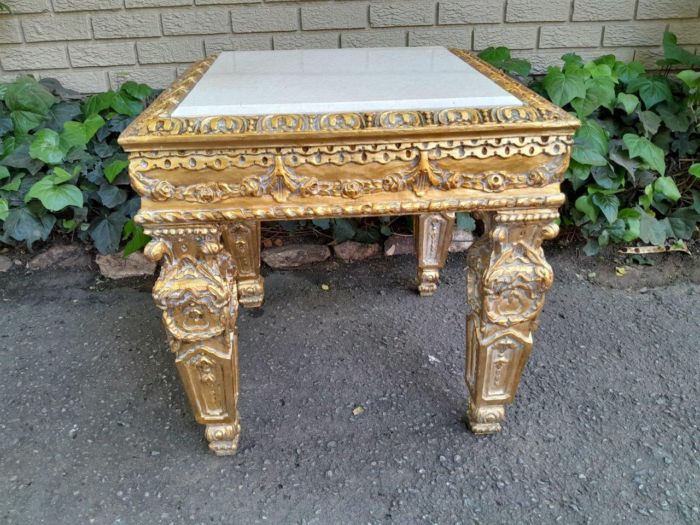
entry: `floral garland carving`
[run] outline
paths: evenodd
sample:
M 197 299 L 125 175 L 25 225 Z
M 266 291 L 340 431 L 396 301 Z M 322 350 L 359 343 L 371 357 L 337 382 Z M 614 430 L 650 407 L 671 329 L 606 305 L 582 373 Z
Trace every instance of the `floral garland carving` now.
M 337 197 L 356 199 L 362 196 L 386 192 L 394 193 L 412 189 L 417 197 L 423 197 L 431 189 L 446 191 L 461 189 L 473 189 L 488 192 L 499 192 L 504 190 L 531 187 L 541 187 L 559 180 L 562 164 L 561 159 L 555 159 L 551 166 L 537 167 L 527 172 L 513 173 L 498 171 L 479 173 L 462 173 L 443 170 L 434 163 L 429 161 L 426 153 L 422 153 L 418 164 L 404 172 L 391 173 L 382 179 L 372 180 L 359 180 L 321 181 L 314 177 L 300 176 L 282 164 L 281 158 L 277 156 L 274 168 L 262 175 L 249 176 L 240 183 L 213 182 L 184 185 L 175 185 L 168 181 L 148 178 L 139 172 L 132 172 L 132 185 L 141 195 L 161 202 L 170 200 L 209 204 L 233 198 L 271 196 L 278 203 L 285 203 L 290 195 L 302 197 Z

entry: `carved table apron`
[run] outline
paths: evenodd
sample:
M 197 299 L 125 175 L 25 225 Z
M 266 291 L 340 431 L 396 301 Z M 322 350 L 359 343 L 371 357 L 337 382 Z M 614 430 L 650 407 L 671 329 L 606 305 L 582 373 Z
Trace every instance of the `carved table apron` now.
M 500 431 L 505 405 L 512 401 L 529 354 L 538 316 L 554 275 L 542 252 L 541 241 L 557 236 L 558 207 L 565 201 L 559 186 L 566 169 L 577 120 L 467 52 L 426 47 L 420 50 L 322 50 L 295 52 L 224 53 L 195 64 L 122 133 L 120 144 L 129 152 L 131 184 L 143 199 L 137 220 L 152 238 L 145 255 L 163 265 L 153 292 L 183 382 L 197 421 L 205 426 L 210 448 L 217 454 L 234 454 L 239 440 L 237 329 L 238 304 L 254 308 L 263 302 L 263 281 L 260 275 L 260 221 L 414 214 L 420 295 L 434 294 L 452 232 L 456 211 L 469 211 L 483 222 L 484 233 L 469 251 L 467 274 L 467 352 L 465 377 L 469 392 L 468 419 L 471 430 L 480 434 Z M 345 101 L 318 113 L 300 103 L 289 111 L 284 84 L 277 93 L 264 81 L 263 96 L 280 97 L 277 112 L 252 112 L 256 105 L 244 105 L 260 79 L 240 65 L 251 59 L 262 67 L 283 57 L 281 64 L 310 59 L 284 79 L 287 86 L 300 85 L 318 73 L 326 86 L 360 83 L 347 93 L 363 93 L 365 77 L 406 85 L 407 98 Z M 188 100 L 198 101 L 198 87 L 217 90 L 217 81 L 224 82 L 218 93 L 223 107 L 230 95 L 235 103 L 219 111 L 196 108 L 187 115 Z M 348 63 L 368 64 L 355 75 L 329 77 L 327 67 Z M 515 102 L 500 106 L 472 97 L 474 89 L 491 93 L 493 101 L 511 99 Z M 420 98 L 423 89 L 443 90 L 430 101 Z M 237 78 L 241 87 L 239 93 L 227 91 Z M 474 84 L 460 80 L 460 74 L 472 74 Z

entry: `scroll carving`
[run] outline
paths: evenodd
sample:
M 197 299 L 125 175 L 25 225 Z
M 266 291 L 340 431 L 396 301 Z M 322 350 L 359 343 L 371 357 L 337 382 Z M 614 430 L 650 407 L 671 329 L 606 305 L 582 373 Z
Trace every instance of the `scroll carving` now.
M 238 302 L 235 278 L 236 268 L 231 257 L 224 249 L 220 228 L 216 226 L 196 227 L 152 231 L 153 239 L 146 248 L 145 254 L 154 261 L 162 260 L 161 273 L 154 287 L 153 294 L 156 304 L 163 312 L 163 320 L 172 350 L 176 355 L 176 364 L 197 420 L 207 426 L 206 435 L 214 452 L 221 455 L 236 453 L 240 427 L 237 409 L 238 385 L 237 342 L 236 321 L 238 313 Z
M 542 240 L 555 237 L 559 229 L 553 221 L 558 215 L 555 210 L 534 210 L 518 212 L 483 213 L 486 232 L 472 248 L 468 258 L 467 281 L 467 297 L 472 311 L 467 320 L 467 361 L 465 377 L 470 393 L 468 417 L 472 431 L 479 433 L 498 432 L 505 413 L 504 406 L 512 401 L 532 346 L 532 335 L 537 327 L 537 319 L 544 302 L 544 294 L 553 282 L 553 271 L 545 259 L 541 246 Z

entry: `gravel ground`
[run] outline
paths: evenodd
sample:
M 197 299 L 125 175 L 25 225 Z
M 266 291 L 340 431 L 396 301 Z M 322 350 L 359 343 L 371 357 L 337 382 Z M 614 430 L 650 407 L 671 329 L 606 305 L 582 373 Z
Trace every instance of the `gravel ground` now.
M 700 287 L 687 281 L 654 288 L 614 289 L 596 282 L 579 261 L 562 251 L 549 256 L 558 277 L 541 316 L 541 328 L 515 404 L 509 407 L 503 432 L 480 438 L 469 433 L 461 419 L 467 402 L 463 379 L 465 328 L 464 256 L 451 256 L 439 294 L 423 300 L 411 290 L 415 264 L 410 256 L 352 265 L 328 264 L 293 272 L 274 272 L 267 276 L 267 297 L 263 310 L 243 311 L 240 321 L 242 439 L 237 457 L 219 458 L 208 453 L 201 428 L 193 421 L 149 293 L 151 282 L 134 280 L 116 284 L 102 283 L 92 272 L 44 272 L 26 276 L 18 269 L 0 276 L 0 473 L 0 521 L 7 524 L 324 523 L 700 523 L 700 431 Z M 356 405 L 365 408 L 361 415 L 352 415 Z

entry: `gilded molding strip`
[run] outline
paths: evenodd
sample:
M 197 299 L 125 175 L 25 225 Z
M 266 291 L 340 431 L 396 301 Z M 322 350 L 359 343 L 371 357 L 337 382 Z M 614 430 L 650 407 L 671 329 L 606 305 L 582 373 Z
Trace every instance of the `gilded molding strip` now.
M 417 214 L 428 212 L 491 210 L 517 208 L 557 208 L 565 202 L 565 196 L 560 193 L 550 195 L 536 196 L 517 196 L 496 198 L 480 197 L 461 199 L 446 199 L 442 200 L 432 199 L 363 203 L 355 205 L 286 205 L 282 206 L 268 205 L 257 207 L 237 207 L 219 210 L 213 209 L 190 211 L 176 209 L 153 211 L 141 210 L 136 217 L 136 221 L 145 225 L 164 223 L 222 222 L 240 220 L 285 220 L 309 218 L 378 216 L 383 215 Z
M 172 112 L 187 95 L 214 62 L 217 56 L 209 57 L 193 65 L 145 111 L 130 125 L 120 138 L 120 144 L 127 149 L 139 149 L 139 143 L 153 144 L 156 137 L 181 137 L 191 139 L 203 136 L 264 136 L 289 134 L 350 133 L 360 136 L 360 132 L 370 130 L 423 130 L 427 132 L 451 129 L 462 130 L 497 125 L 501 129 L 513 127 L 522 129 L 530 124 L 550 124 L 554 127 L 576 128 L 578 122 L 566 112 L 533 92 L 512 78 L 465 51 L 452 49 L 452 53 L 494 81 L 523 102 L 522 106 L 447 109 L 435 111 L 406 111 L 350 112 L 323 114 L 302 114 L 192 117 L 188 118 L 172 117 Z

